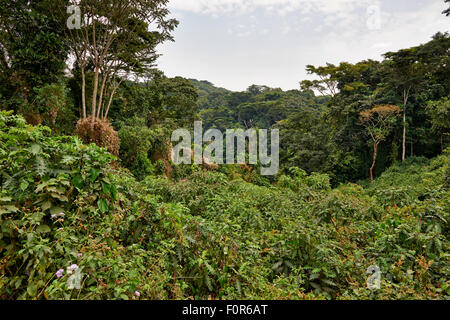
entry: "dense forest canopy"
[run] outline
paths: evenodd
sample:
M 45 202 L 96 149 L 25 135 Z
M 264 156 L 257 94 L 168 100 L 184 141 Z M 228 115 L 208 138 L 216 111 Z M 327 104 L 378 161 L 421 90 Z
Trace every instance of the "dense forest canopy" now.
M 0 0 L 0 299 L 192 299 L 368 299 L 437 298 L 448 299 L 450 292 L 448 256 L 450 104 L 450 33 L 438 32 L 422 45 L 383 54 L 383 59 L 305 67 L 314 80 L 299 80 L 299 89 L 286 91 L 254 83 L 241 93 L 217 87 L 209 81 L 167 76 L 155 67 L 159 44 L 172 40 L 178 21 L 169 17 L 168 0 L 144 1 L 114 0 L 100 1 Z M 194 122 L 202 120 L 204 129 L 278 129 L 280 133 L 280 170 L 276 176 L 265 177 L 258 174 L 260 165 L 175 165 L 171 160 L 171 133 L 180 127 L 192 130 Z M 386 276 L 379 292 L 366 289 L 366 269 L 376 263 Z M 66 28 L 67 4 L 78 5 L 85 15 L 78 30 Z M 83 280 L 81 286 L 66 288 L 74 269 Z
M 282 159 L 286 170 L 293 166 L 299 167 L 310 173 L 315 172 L 327 173 L 333 178 L 333 182 L 355 181 L 367 178 L 371 164 L 372 150 L 369 137 L 364 127 L 359 122 L 360 113 L 377 105 L 386 104 L 396 105 L 402 108 L 403 117 L 399 117 L 389 134 L 384 140 L 375 169 L 377 175 L 397 161 L 410 156 L 434 157 L 444 150 L 448 143 L 448 130 L 443 123 L 449 123 L 448 112 L 440 126 L 433 125 L 432 114 L 438 110 L 428 105 L 448 106 L 450 87 L 450 38 L 448 33 L 436 33 L 428 43 L 408 49 L 386 53 L 383 61 L 368 60 L 353 64 L 344 62 L 338 65 L 329 64 L 320 67 L 308 66 L 308 71 L 317 76 L 318 80 L 301 82 L 301 89 L 284 92 L 280 89 L 252 85 L 244 92 L 231 92 L 212 86 L 210 82 L 191 80 L 199 93 L 199 113 L 207 127 L 227 128 L 240 127 L 245 128 L 252 127 L 265 128 L 274 126 L 281 129 L 282 139 Z M 405 143 L 403 147 L 403 133 L 405 133 Z
M 64 2 L 30 1 L 2 1 L 1 40 L 2 59 L 0 96 L 3 108 L 21 113 L 32 124 L 46 124 L 56 132 L 68 134 L 75 132 L 86 142 L 95 142 L 116 154 L 120 152 L 128 167 L 148 173 L 148 160 L 154 156 L 155 143 L 161 145 L 157 157 L 162 158 L 169 147 L 160 131 L 168 133 L 176 127 L 191 125 L 196 118 L 204 121 L 204 129 L 217 128 L 223 131 L 232 128 L 279 128 L 281 132 L 281 156 L 284 172 L 294 165 L 309 172 L 329 173 L 334 185 L 341 182 L 362 180 L 368 178 L 373 152 L 370 139 L 364 127 L 359 122 L 360 113 L 382 104 L 398 105 L 402 110 L 402 114 L 381 144 L 374 171 L 377 176 L 395 162 L 410 156 L 434 157 L 444 150 L 448 143 L 448 103 L 450 88 L 449 33 L 438 33 L 427 43 L 411 48 L 385 54 L 382 61 L 367 60 L 354 64 L 344 62 L 337 65 L 307 66 L 308 72 L 318 78 L 313 81 L 302 81 L 299 90 L 284 91 L 262 85 L 252 85 L 244 92 L 234 92 L 216 87 L 210 82 L 178 77 L 171 79 L 152 67 L 157 56 L 156 47 L 158 43 L 173 39 L 170 33 L 179 22 L 167 17 L 166 1 L 154 2 L 137 15 L 134 8 L 140 4 L 132 2 L 120 10 L 127 1 L 110 1 L 92 6 L 89 1 L 81 2 L 81 8 L 99 24 L 94 32 L 95 23 L 91 22 L 78 30 L 63 31 L 61 18 L 54 14 L 53 6 L 64 12 Z M 129 150 L 135 143 L 129 140 L 130 131 L 146 132 L 142 150 Z M 141 21 L 149 27 L 154 23 L 153 31 L 143 34 L 137 26 L 130 27 L 126 24 L 133 20 Z M 109 23 L 94 14 L 109 6 L 118 10 L 110 10 L 105 17 Z M 93 131 L 86 123 L 89 114 L 89 121 L 99 120 Z M 91 42 L 94 35 L 105 42 Z M 76 59 L 69 70 L 70 57 Z M 138 76 L 141 80 L 131 80 L 130 75 Z M 126 59 L 120 50 L 127 52 Z

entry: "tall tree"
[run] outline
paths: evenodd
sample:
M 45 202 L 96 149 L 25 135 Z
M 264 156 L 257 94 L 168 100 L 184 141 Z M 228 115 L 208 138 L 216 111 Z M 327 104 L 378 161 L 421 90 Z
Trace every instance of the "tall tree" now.
M 298 167 L 310 173 L 315 172 L 322 172 L 326 166 L 326 161 L 330 153 L 329 144 L 330 128 L 324 120 L 323 112 L 311 107 L 304 107 L 304 108 L 286 119 L 278 122 L 274 127 L 280 130 L 280 137 L 281 145 L 280 155 L 283 165 L 283 169 L 288 169 L 291 167 Z
M 58 81 L 63 74 L 68 53 L 64 40 L 63 34 L 56 20 L 51 17 L 52 3 L 47 0 L 0 0 L 0 83 L 1 81 L 0 92 L 7 100 L 8 107 L 14 110 L 22 112 L 36 96 L 34 88 L 38 88 Z
M 307 70 L 308 74 L 314 74 L 318 76 L 320 80 L 305 80 L 300 83 L 302 90 L 315 90 L 319 92 L 323 95 L 334 97 L 338 92 L 338 83 L 337 75 L 339 68 L 332 64 L 328 63 L 326 66 L 316 67 L 312 65 L 307 65 Z
M 401 111 L 399 107 L 394 105 L 378 105 L 370 109 L 364 111 L 360 113 L 360 122 L 366 129 L 373 143 L 373 159 L 372 164 L 370 168 L 370 173 L 371 183 L 373 183 L 373 170 L 376 164 L 379 146 L 380 143 L 385 140 L 394 124 L 397 116 Z
M 197 116 L 197 101 L 198 97 L 197 90 L 189 80 L 181 77 L 169 78 L 158 70 L 154 72 L 152 79 L 144 83 L 137 82 L 126 82 L 121 91 L 121 97 L 111 111 L 111 115 L 117 120 L 124 121 L 129 118 L 136 117 L 144 118 L 148 127 L 172 125 L 177 127 L 191 125 L 195 120 Z
M 91 116 L 92 123 L 97 119 L 107 119 L 114 96 L 121 83 L 127 79 L 144 77 L 146 73 L 150 70 L 158 56 L 156 52 L 156 46 L 167 40 L 173 40 L 171 33 L 178 24 L 177 20 L 168 18 L 169 11 L 167 8 L 168 0 L 155 0 L 151 1 L 141 0 L 70 0 L 70 4 L 79 7 L 82 17 L 82 23 L 79 29 L 73 29 L 65 28 L 71 45 L 71 50 L 81 70 L 82 82 L 82 117 L 87 118 L 86 81 L 86 68 L 91 64 L 93 71 L 93 86 L 91 102 Z
M 430 121 L 432 124 L 432 129 L 440 135 L 440 139 L 441 151 L 444 151 L 445 142 L 444 144 L 444 138 L 449 135 L 450 129 L 450 96 L 438 101 L 429 101 L 427 107 L 426 105 L 427 112 L 430 117 Z
M 407 107 L 412 91 L 418 89 L 425 76 L 423 66 L 420 62 L 417 54 L 418 48 L 414 47 L 415 48 L 406 49 L 395 52 L 389 52 L 384 55 L 386 59 L 386 63 L 388 67 L 389 76 L 386 81 L 388 86 L 395 88 L 402 98 L 403 108 L 403 127 L 402 150 L 402 161 L 404 161 L 406 157 L 406 146 L 407 124 Z

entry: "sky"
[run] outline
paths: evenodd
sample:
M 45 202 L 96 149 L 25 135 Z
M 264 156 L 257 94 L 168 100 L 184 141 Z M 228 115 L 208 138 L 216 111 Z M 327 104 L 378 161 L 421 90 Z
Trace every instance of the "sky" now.
M 179 20 L 180 24 L 174 33 L 175 42 L 168 42 L 161 45 L 158 52 L 162 54 L 158 61 L 158 67 L 169 77 L 179 76 L 201 80 L 208 80 L 217 86 L 236 91 L 242 91 L 253 84 L 264 85 L 285 90 L 299 89 L 299 81 L 312 78 L 305 70 L 307 65 L 324 65 L 328 62 L 336 64 L 343 62 L 355 63 L 367 59 L 381 60 L 383 53 L 411 47 L 428 42 L 436 32 L 450 31 L 450 18 L 440 13 L 449 6 L 442 0 L 170 0 L 169 5 L 171 16 Z

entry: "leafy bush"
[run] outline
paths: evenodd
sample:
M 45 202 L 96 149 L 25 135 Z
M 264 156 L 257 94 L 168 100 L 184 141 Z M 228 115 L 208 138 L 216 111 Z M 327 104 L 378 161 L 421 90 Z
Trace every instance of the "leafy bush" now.
M 120 156 L 123 165 L 131 171 L 137 178 L 142 180 L 145 177 L 154 173 L 153 165 L 149 158 L 149 154 L 154 142 L 152 132 L 153 131 L 146 126 L 145 119 L 141 118 L 133 118 L 123 125 L 121 127 L 118 133 L 120 140 Z
M 85 145 L 76 137 L 51 136 L 50 128 L 28 126 L 22 117 L 0 111 L 0 298 L 6 299 L 316 299 L 448 299 L 450 295 L 448 249 L 449 221 L 448 154 L 430 161 L 417 158 L 392 168 L 365 189 L 357 184 L 347 184 L 331 190 L 328 176 L 320 174 L 308 175 L 299 169 L 291 169 L 291 176 L 281 176 L 276 185 L 263 186 L 249 183 L 238 177 L 232 180 L 224 173 L 204 171 L 192 165 L 188 177 L 176 182 L 160 176 L 149 176 L 138 182 L 129 171 L 112 164 L 116 158 L 95 144 Z M 366 287 L 368 266 L 378 265 L 382 273 L 381 290 L 372 291 Z M 388 197 L 389 188 L 393 188 L 392 197 Z M 73 277 L 79 277 L 81 281 L 77 285 Z
M 145 267 L 150 259 L 153 266 L 158 264 L 136 241 L 139 228 L 135 228 L 138 219 L 151 219 L 150 213 L 156 211 L 156 203 L 152 199 L 126 193 L 137 190 L 136 181 L 124 172 L 114 172 L 111 168 L 112 155 L 94 145 L 83 145 L 77 137 L 51 137 L 47 127 L 29 127 L 22 118 L 1 112 L 0 117 L 0 161 L 1 183 L 0 203 L 1 224 L 0 245 L 2 256 L 0 266 L 1 298 L 37 298 L 59 299 L 66 298 L 132 298 L 138 282 L 143 284 L 141 290 L 150 292 L 160 298 L 154 278 L 142 281 L 147 276 Z M 83 290 L 78 292 L 66 289 L 67 273 L 59 280 L 55 272 L 74 264 L 78 265 L 84 277 Z M 147 215 L 141 216 L 144 209 Z M 127 279 L 120 278 L 126 274 Z

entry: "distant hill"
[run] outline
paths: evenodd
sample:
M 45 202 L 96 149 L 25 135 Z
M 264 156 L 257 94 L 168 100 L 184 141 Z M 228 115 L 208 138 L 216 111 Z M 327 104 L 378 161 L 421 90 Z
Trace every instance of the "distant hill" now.
M 309 90 L 304 91 L 298 90 L 294 90 L 284 91 L 279 88 L 272 88 L 262 85 L 252 85 L 246 91 L 238 92 L 217 87 L 211 82 L 204 80 L 188 79 L 198 91 L 199 96 L 198 101 L 198 110 L 204 122 L 205 128 L 210 128 L 214 127 L 223 130 L 236 127 L 250 127 L 269 128 L 278 122 L 287 118 L 291 115 L 308 109 L 319 111 L 323 110 L 328 101 L 328 97 L 319 97 L 315 96 L 314 92 Z

